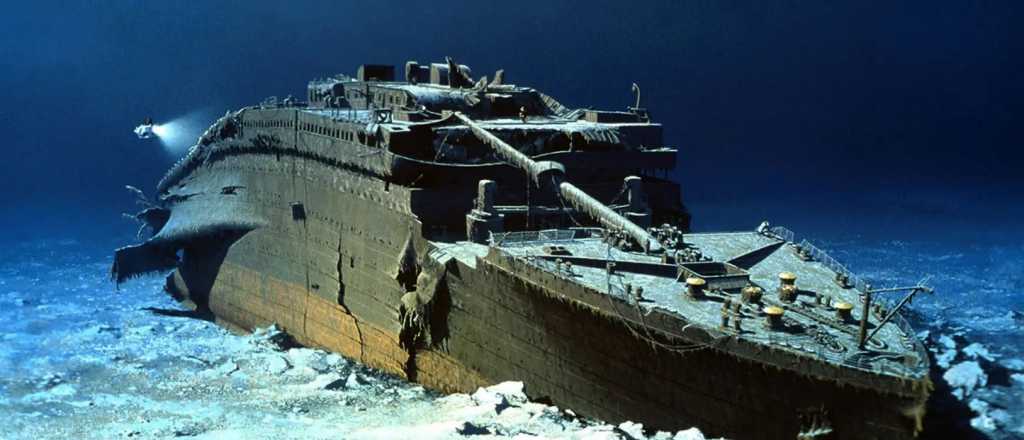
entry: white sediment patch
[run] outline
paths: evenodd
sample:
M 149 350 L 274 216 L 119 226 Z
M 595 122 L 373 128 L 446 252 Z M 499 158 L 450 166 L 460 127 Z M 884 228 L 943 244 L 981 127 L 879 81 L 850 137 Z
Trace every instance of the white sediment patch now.
M 977 388 L 983 387 L 987 384 L 988 378 L 986 374 L 976 361 L 966 361 L 954 365 L 943 374 L 943 378 L 949 385 L 955 389 L 954 393 L 959 399 L 963 399 L 968 396 Z

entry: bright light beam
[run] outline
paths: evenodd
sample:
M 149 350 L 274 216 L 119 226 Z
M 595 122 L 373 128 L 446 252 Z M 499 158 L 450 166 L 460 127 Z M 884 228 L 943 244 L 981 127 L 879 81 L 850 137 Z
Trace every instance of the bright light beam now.
M 154 124 L 152 128 L 152 132 L 160 141 L 166 151 L 173 154 L 179 154 L 183 153 L 192 145 L 193 145 L 208 123 L 209 119 L 207 112 L 201 111 L 195 111 L 183 116 L 178 117 L 166 122 Z

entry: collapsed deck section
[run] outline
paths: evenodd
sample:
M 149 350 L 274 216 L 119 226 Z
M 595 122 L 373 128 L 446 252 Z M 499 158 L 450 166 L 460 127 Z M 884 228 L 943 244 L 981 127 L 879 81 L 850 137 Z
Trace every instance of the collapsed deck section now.
M 241 111 L 221 123 L 232 127 L 230 136 L 197 146 L 168 175 L 159 186 L 163 198 L 170 200 L 192 193 L 185 187 L 190 174 L 199 167 L 242 155 L 251 155 L 279 161 L 283 159 L 309 161 L 344 170 L 372 180 L 369 184 L 406 197 L 389 202 L 401 204 L 418 218 L 430 238 L 457 240 L 465 238 L 465 217 L 475 206 L 480 181 L 489 180 L 495 183 L 493 204 L 509 229 L 531 229 L 572 225 L 578 221 L 589 222 L 586 216 L 575 215 L 557 195 L 542 190 L 524 173 L 493 157 L 475 163 L 445 160 L 437 152 L 453 149 L 448 143 L 460 137 L 464 147 L 485 148 L 480 141 L 470 142 L 470 129 L 454 120 L 446 119 L 411 129 L 415 134 L 412 139 L 399 140 L 382 125 L 371 131 L 359 118 L 367 112 L 355 112 L 334 118 L 322 115 L 324 111 L 292 108 L 252 108 Z M 668 148 L 634 149 L 624 148 L 610 151 L 558 150 L 536 153 L 535 160 L 557 161 L 565 166 L 567 174 L 583 189 L 605 203 L 618 207 L 629 202 L 624 186 L 627 177 L 638 176 L 643 182 L 643 209 L 649 209 L 650 221 L 666 221 L 686 225 L 689 217 L 682 203 L 678 184 L 659 177 L 660 170 L 674 167 L 676 151 Z M 519 129 L 506 127 L 503 122 L 485 121 L 483 125 L 521 146 L 529 143 L 521 139 L 515 141 Z M 409 151 L 400 154 L 398 145 L 418 145 L 434 160 L 418 159 Z M 533 130 L 550 134 L 563 129 L 547 123 L 547 128 Z

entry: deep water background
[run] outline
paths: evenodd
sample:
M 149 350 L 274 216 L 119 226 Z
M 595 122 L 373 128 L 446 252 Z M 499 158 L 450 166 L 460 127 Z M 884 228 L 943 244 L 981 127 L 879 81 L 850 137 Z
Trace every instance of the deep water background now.
M 546 2 L 282 2 L 92 2 L 7 5 L 0 19 L 0 127 L 5 135 L 0 163 L 0 245 L 8 248 L 71 239 L 92 256 L 132 237 L 135 226 L 120 216 L 135 209 L 125 183 L 150 191 L 179 154 L 137 139 L 130 130 L 148 115 L 159 122 L 187 116 L 196 123 L 192 138 L 226 110 L 255 103 L 268 96 L 303 95 L 307 80 L 340 72 L 353 74 L 358 64 L 438 61 L 448 54 L 485 76 L 503 67 L 510 82 L 537 87 L 571 107 L 622 109 L 632 104 L 631 81 L 641 85 L 644 105 L 665 128 L 665 144 L 679 147 L 678 177 L 697 230 L 750 229 L 766 218 L 811 238 L 856 272 L 883 284 L 907 284 L 929 275 L 939 293 L 914 302 L 923 323 L 949 322 L 967 327 L 1007 356 L 1020 356 L 1020 323 L 1011 313 L 1024 310 L 1024 176 L 1023 80 L 1024 8 L 1019 2 Z

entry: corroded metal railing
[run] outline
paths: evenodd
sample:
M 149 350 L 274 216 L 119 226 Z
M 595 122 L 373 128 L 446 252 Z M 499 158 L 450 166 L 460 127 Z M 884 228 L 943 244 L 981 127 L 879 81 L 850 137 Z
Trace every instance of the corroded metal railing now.
M 849 271 L 846 267 L 833 258 L 828 254 L 805 239 L 803 239 L 798 243 L 796 242 L 797 236 L 793 231 L 781 226 L 774 226 L 769 231 L 774 235 L 787 242 L 792 243 L 806 251 L 809 256 L 814 260 L 822 264 L 834 272 L 841 275 L 845 276 L 850 284 L 857 290 L 861 292 L 865 292 L 869 289 L 869 285 L 865 280 Z
M 795 244 L 805 251 L 813 260 L 818 262 L 834 272 L 845 276 L 854 289 L 863 294 L 872 287 L 862 278 L 852 273 L 843 265 L 822 250 L 805 239 L 797 243 L 797 236 L 793 231 L 781 226 L 776 226 L 769 229 L 771 234 L 789 243 Z M 901 314 L 897 313 L 889 321 L 898 327 L 907 340 L 905 349 L 913 353 L 918 361 L 917 365 L 927 365 L 928 359 L 927 352 L 922 343 L 917 339 L 915 331 L 910 324 Z M 893 372 L 893 368 L 886 368 L 887 362 L 873 362 L 865 358 L 862 353 L 858 352 L 840 359 L 841 363 L 846 366 L 880 373 Z M 906 375 L 912 373 L 917 376 L 923 369 L 903 365 L 895 370 Z
M 864 279 L 852 273 L 848 269 L 825 252 L 805 239 L 802 239 L 798 246 L 805 250 L 810 257 L 824 265 L 835 273 L 845 276 L 850 284 L 857 290 L 863 292 L 871 288 Z
M 527 231 L 518 231 L 499 233 L 491 233 L 489 241 L 492 246 L 513 245 L 524 243 L 534 243 L 539 241 L 549 243 L 554 243 L 568 241 L 575 239 L 577 230 L 571 229 L 553 229 L 551 230 Z

